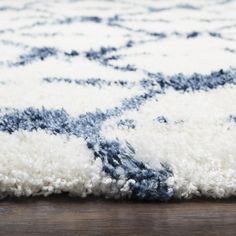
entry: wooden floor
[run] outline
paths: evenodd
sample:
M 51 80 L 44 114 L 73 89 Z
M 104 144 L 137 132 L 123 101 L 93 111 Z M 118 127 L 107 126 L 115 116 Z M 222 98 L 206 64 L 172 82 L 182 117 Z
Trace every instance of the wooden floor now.
M 24 235 L 58 235 L 107 235 L 111 236 L 116 235 L 161 235 L 166 236 L 173 235 L 177 236 L 200 235 L 225 236 L 232 235 L 236 236 L 236 199 L 221 201 L 199 200 L 184 202 L 156 203 L 145 203 L 123 202 L 104 200 L 91 198 L 86 200 L 82 200 L 77 198 L 70 198 L 63 195 L 46 198 L 10 199 L 1 200 L 0 205 L 0 234 L 5 236 Z

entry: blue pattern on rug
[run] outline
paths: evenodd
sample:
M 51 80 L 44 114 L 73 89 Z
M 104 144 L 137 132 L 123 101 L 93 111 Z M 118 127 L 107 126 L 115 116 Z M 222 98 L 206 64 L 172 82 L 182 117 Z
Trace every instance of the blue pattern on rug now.
M 77 1 L 65 0 L 61 2 L 31 1 L 26 0 L 17 5 L 10 1 L 0 4 L 0 16 L 9 15 L 9 25 L 5 24 L 0 27 L 0 47 L 6 51 L 6 57 L 0 57 L 0 88 L 5 87 L 9 90 L 9 100 L 0 103 L 0 131 L 12 135 L 19 131 L 35 132 L 42 130 L 51 135 L 84 138 L 88 149 L 92 151 L 94 158 L 102 161 L 102 169 L 108 176 L 117 181 L 121 179 L 132 180 L 129 184 L 130 198 L 141 200 L 168 200 L 174 196 L 174 187 L 168 183 L 168 179 L 176 174 L 168 162 L 161 162 L 159 169 L 153 167 L 141 160 L 136 159 L 136 151 L 132 144 L 118 138 L 110 140 L 101 132 L 104 124 L 115 119 L 116 126 L 121 130 L 135 131 L 139 129 L 139 123 L 137 119 L 123 116 L 135 111 L 139 113 L 141 108 L 165 96 L 170 90 L 180 94 L 208 93 L 221 88 L 232 87 L 236 85 L 236 74 L 235 63 L 229 63 L 236 59 L 235 34 L 229 30 L 235 27 L 236 18 L 219 18 L 211 12 L 211 6 L 204 2 L 185 3 L 181 1 L 177 3 L 160 1 L 160 3 L 154 1 L 140 2 L 126 0 L 121 2 L 113 1 L 101 1 L 101 7 L 98 1 Z M 115 95 L 124 91 L 129 91 L 124 95 L 120 95 L 119 102 L 107 108 L 98 107 L 73 116 L 62 104 L 54 108 L 45 104 L 32 106 L 31 101 L 17 105 L 17 100 L 12 103 L 11 84 L 17 91 L 19 84 L 26 87 L 21 90 L 22 96 L 29 92 L 27 87 L 30 83 L 42 88 L 38 101 L 42 98 L 45 90 L 60 87 L 78 89 L 78 101 L 81 88 L 93 89 L 86 99 L 87 105 L 94 91 L 114 91 Z M 194 59 L 200 55 L 193 48 L 204 43 L 206 39 L 216 47 L 216 58 L 226 54 L 227 66 L 222 66 L 214 63 L 215 54 L 209 51 L 210 64 L 208 69 L 204 72 L 193 69 Z M 186 122 L 180 119 L 175 120 L 163 113 L 150 118 L 164 129 L 171 124 L 181 124 Z M 184 58 L 190 57 L 173 68 L 171 58 L 175 58 L 175 51 L 180 47 L 184 50 L 177 53 L 180 58 L 175 60 L 173 64 Z M 225 114 L 226 122 L 236 124 L 235 114 Z M 198 59 L 200 66 L 195 68 L 205 68 L 204 57 L 208 55 L 203 53 L 206 49 L 202 48 L 202 58 Z M 216 1 L 216 6 L 223 6 L 229 10 L 231 1 Z M 196 26 L 184 28 L 179 22 L 198 22 Z M 192 45 L 193 52 L 186 53 L 184 46 Z M 174 16 L 183 10 L 183 19 Z M 70 97 L 69 91 L 65 90 L 61 96 Z M 181 66 L 191 60 L 184 72 Z M 219 27 L 210 25 L 219 22 Z M 161 51 L 162 42 L 166 51 Z M 67 8 L 61 12 L 60 8 Z M 172 41 L 176 42 L 173 48 Z M 31 13 L 24 16 L 27 11 Z M 120 11 L 115 11 L 116 6 Z M 0 94 L 0 99 L 5 101 Z M 172 46 L 172 50 L 167 49 Z

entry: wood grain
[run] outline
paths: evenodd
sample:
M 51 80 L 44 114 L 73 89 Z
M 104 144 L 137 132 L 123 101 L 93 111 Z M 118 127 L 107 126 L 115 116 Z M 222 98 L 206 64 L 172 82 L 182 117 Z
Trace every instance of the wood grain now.
M 202 200 L 186 201 L 188 202 L 175 201 L 167 203 L 148 203 L 104 200 L 93 198 L 86 199 L 70 198 L 65 195 L 59 195 L 46 198 L 41 197 L 24 199 L 5 199 L 0 201 L 0 235 L 63 235 L 163 235 L 167 236 L 172 235 L 178 236 L 193 235 L 217 235 L 221 236 L 236 235 L 236 199 L 224 200 L 225 201 Z

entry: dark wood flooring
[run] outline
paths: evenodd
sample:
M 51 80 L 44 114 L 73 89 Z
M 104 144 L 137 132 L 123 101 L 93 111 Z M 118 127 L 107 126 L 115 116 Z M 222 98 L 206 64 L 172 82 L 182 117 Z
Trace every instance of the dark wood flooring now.
M 70 198 L 64 195 L 59 195 L 46 198 L 41 197 L 24 199 L 5 199 L 0 201 L 0 235 L 8 236 L 25 235 L 58 235 L 107 235 L 111 236 L 116 235 L 161 235 L 165 236 L 174 235 L 180 236 L 197 235 L 227 236 L 229 235 L 236 236 L 236 199 L 231 199 L 222 201 L 208 200 L 194 200 L 185 202 L 175 201 L 167 203 L 143 203 L 115 201 L 92 198 L 86 199 Z

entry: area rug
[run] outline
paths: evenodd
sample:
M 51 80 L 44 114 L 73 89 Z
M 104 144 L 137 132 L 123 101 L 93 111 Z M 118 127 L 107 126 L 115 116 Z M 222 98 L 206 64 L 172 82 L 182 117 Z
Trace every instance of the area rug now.
M 236 16 L 236 1 L 216 0 L 181 1 L 177 0 L 77 0 L 18 0 L 3 0 L 0 5 L 0 196 L 30 196 L 68 193 L 73 196 L 85 197 L 90 195 L 116 199 L 128 199 L 164 201 L 176 198 L 185 199 L 195 197 L 225 198 L 236 195 Z

